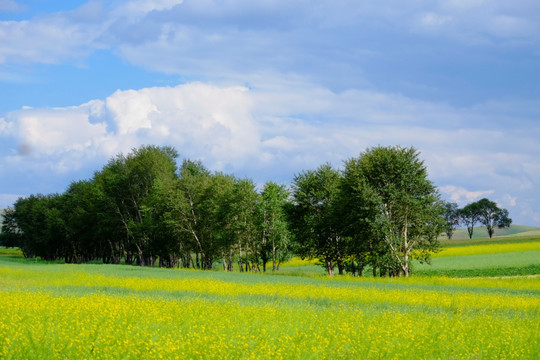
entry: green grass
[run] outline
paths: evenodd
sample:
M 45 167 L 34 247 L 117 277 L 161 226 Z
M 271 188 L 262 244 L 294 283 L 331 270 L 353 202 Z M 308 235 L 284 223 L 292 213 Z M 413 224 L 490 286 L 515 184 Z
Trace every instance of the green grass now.
M 383 359 L 404 358 L 427 359 L 535 359 L 540 357 L 540 278 L 480 278 L 458 279 L 438 276 L 385 279 L 338 277 L 333 279 L 320 275 L 306 276 L 301 266 L 281 268 L 300 274 L 294 275 L 270 276 L 259 274 L 149 268 L 122 265 L 58 264 L 20 259 L 14 260 L 19 254 L 10 249 L 0 249 L 0 359 L 58 359 L 62 358 L 133 359 L 337 359 Z M 471 264 L 461 263 L 462 270 Z
M 502 229 L 495 229 L 494 237 L 515 236 L 536 236 L 540 235 L 540 227 L 536 227 L 520 225 L 512 225 L 508 228 Z M 489 237 L 485 226 L 475 226 L 473 232 L 473 239 Z M 456 229 L 451 239 L 457 240 L 462 239 L 470 239 L 466 228 L 463 229 Z M 439 238 L 442 239 L 447 239 L 446 235 L 444 235 Z
M 523 276 L 540 274 L 540 236 L 525 235 L 521 236 L 511 236 L 506 237 L 441 240 L 441 252 L 434 255 L 430 264 L 422 264 L 416 261 L 412 263 L 413 274 L 424 276 L 470 277 L 485 276 Z M 302 267 L 296 259 L 295 266 L 290 267 L 285 265 L 280 268 L 280 273 L 285 274 L 303 276 L 320 276 L 326 273 L 321 266 L 306 262 Z M 372 277 L 371 267 L 367 267 L 364 271 L 364 276 Z M 448 253 L 453 254 L 466 253 L 462 256 L 447 256 Z
M 540 251 L 527 251 L 525 252 L 499 253 L 497 254 L 477 255 L 446 257 L 434 258 L 431 265 L 426 264 L 414 263 L 414 270 L 416 274 L 429 275 L 450 276 L 454 274 L 461 274 L 461 276 L 479 276 L 478 270 L 482 270 L 485 275 L 492 273 L 497 276 L 511 275 L 517 271 L 516 269 L 522 269 L 520 275 L 525 275 L 540 274 Z

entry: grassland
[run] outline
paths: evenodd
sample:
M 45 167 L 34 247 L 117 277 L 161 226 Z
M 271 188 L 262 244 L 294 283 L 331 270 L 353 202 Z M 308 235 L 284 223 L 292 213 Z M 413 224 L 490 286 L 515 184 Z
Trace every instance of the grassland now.
M 320 274 L 320 268 L 312 263 L 296 260 L 282 267 L 282 273 L 297 273 L 302 276 L 190 271 L 111 265 L 84 265 L 52 264 L 22 259 L 16 250 L 0 249 L 0 359 L 7 359 L 118 359 L 187 359 L 385 359 L 404 358 L 429 359 L 540 359 L 540 278 L 538 250 L 539 238 L 507 238 L 494 240 L 484 239 L 443 243 L 443 250 L 434 257 L 432 268 L 423 269 L 421 264 L 415 264 L 415 277 L 394 279 L 355 278 L 347 277 L 330 279 Z M 477 271 L 495 272 L 512 268 L 521 269 L 532 267 L 527 276 L 507 277 L 471 277 Z M 444 273 L 455 270 L 469 277 Z
M 519 225 L 512 225 L 508 228 L 502 229 L 495 229 L 494 238 L 502 237 L 515 236 L 540 236 L 540 227 L 536 227 Z M 485 226 L 475 226 L 473 233 L 473 239 L 477 239 L 489 237 Z M 452 238 L 455 240 L 460 239 L 469 239 L 467 229 L 457 229 L 454 233 Z M 446 235 L 442 235 L 439 239 L 446 239 Z

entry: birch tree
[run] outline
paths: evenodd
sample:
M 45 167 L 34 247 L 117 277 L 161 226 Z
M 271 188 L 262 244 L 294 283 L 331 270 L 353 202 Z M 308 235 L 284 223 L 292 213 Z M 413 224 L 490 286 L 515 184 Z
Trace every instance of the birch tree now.
M 429 253 L 438 247 L 437 236 L 443 231 L 442 203 L 435 187 L 427 176 L 427 170 L 416 149 L 400 147 L 379 147 L 371 148 L 360 154 L 359 158 L 353 158 L 345 162 L 345 173 L 354 174 L 357 183 L 355 196 L 357 201 L 365 203 L 365 211 L 358 213 L 357 221 L 361 221 L 370 229 L 366 231 L 366 236 L 377 236 L 383 240 L 391 256 L 389 260 L 397 266 L 400 273 L 406 276 L 410 274 L 410 263 L 412 258 L 418 258 L 429 262 Z

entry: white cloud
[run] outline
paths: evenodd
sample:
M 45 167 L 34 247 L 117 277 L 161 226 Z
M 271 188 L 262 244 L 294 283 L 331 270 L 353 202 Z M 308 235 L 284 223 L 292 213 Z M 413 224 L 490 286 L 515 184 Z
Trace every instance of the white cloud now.
M 5 118 L 0 118 L 0 135 L 5 134 L 3 135 L 8 135 L 12 132 L 13 124 L 9 122 L 6 121 Z
M 285 4 L 279 2 L 227 1 L 134 0 L 113 2 L 106 7 L 100 2 L 90 2 L 73 11 L 49 14 L 23 21 L 0 21 L 0 61 L 52 63 L 83 58 L 97 49 L 119 48 L 121 54 L 134 63 L 148 68 L 177 73 L 207 74 L 213 71 L 224 74 L 260 70 L 260 63 L 272 63 L 274 67 L 285 67 L 294 71 L 298 69 L 298 64 L 313 63 L 331 45 L 337 63 L 356 53 L 362 45 L 356 39 L 352 42 L 343 37 L 338 42 L 328 37 L 328 31 L 348 27 L 348 33 L 368 32 L 382 23 L 398 31 L 426 32 L 467 43 L 476 39 L 497 44 L 497 39 L 523 39 L 536 44 L 540 37 L 540 4 L 532 0 L 515 3 L 487 1 L 424 1 L 396 3 L 384 1 L 375 5 L 368 2 L 307 2 L 303 0 L 292 1 Z M 5 0 L 0 5 L 11 9 L 16 2 Z M 363 57 L 372 50 L 366 48 L 355 56 Z M 216 63 L 208 58 L 220 58 L 220 67 L 214 70 Z
M 11 12 L 20 11 L 26 8 L 22 5 L 12 0 L 0 0 L 0 11 L 5 12 Z
M 155 113 L 159 115 L 159 111 L 156 106 L 152 103 L 150 98 L 145 90 L 138 92 L 134 90 L 118 91 L 106 100 L 107 107 L 113 115 L 113 119 L 118 127 L 118 135 L 124 135 L 135 132 L 140 129 L 148 129 L 152 128 L 152 124 L 150 116 Z
M 534 190 L 540 186 L 540 167 L 536 159 L 540 156 L 537 141 L 539 130 L 535 127 L 506 131 L 505 113 L 486 111 L 486 107 L 454 108 L 444 104 L 419 101 L 396 94 L 359 90 L 337 93 L 305 81 L 285 79 L 282 84 L 276 81 L 273 85 L 252 88 L 192 83 L 171 87 L 158 87 L 118 91 L 103 99 L 72 107 L 24 109 L 10 113 L 0 121 L 0 136 L 13 144 L 10 156 L 5 157 L 4 167 L 38 169 L 44 173 L 72 172 L 77 168 L 92 165 L 96 171 L 112 156 L 143 144 L 170 145 L 177 147 L 182 157 L 200 159 L 212 169 L 253 177 L 258 181 L 270 180 L 288 181 L 299 171 L 316 167 L 328 161 L 340 167 L 343 160 L 356 156 L 370 146 L 393 145 L 413 146 L 420 150 L 432 180 L 442 186 L 441 192 L 462 205 L 488 195 L 520 212 L 525 204 L 521 199 L 529 197 L 538 200 Z M 501 104 L 493 109 L 504 109 L 507 105 Z M 492 123 L 488 131 L 484 123 Z M 97 158 L 102 162 L 95 166 Z
M 134 0 L 132 1 L 127 1 L 125 4 L 121 4 L 115 11 L 115 16 L 122 17 L 138 18 L 147 14 L 153 11 L 160 11 L 169 10 L 177 5 L 182 4 L 184 0 Z
M 423 26 L 432 27 L 438 27 L 452 21 L 452 17 L 450 16 L 443 16 L 433 13 L 429 12 L 431 13 L 426 13 L 421 15 L 420 18 L 421 23 Z
M 171 88 L 149 88 L 138 90 L 117 91 L 104 101 L 94 101 L 76 107 L 35 109 L 24 109 L 8 114 L 9 121 L 0 118 L 0 135 L 13 136 L 24 152 L 12 148 L 12 153 L 19 153 L 11 160 L 28 162 L 32 159 L 41 162 L 47 162 L 52 169 L 64 171 L 85 156 L 111 156 L 119 152 L 128 152 L 134 147 L 146 143 L 169 144 L 183 149 L 183 155 L 206 159 L 214 166 L 238 165 L 256 155 L 260 136 L 251 114 L 251 101 L 245 89 L 240 87 L 219 88 L 214 86 L 195 83 Z
M 506 206 L 515 207 L 517 204 L 517 197 L 514 197 L 509 194 L 506 194 L 503 199 L 502 205 L 503 207 Z
M 480 198 L 485 197 L 494 193 L 494 190 L 469 191 L 463 188 L 451 185 L 447 185 L 439 188 L 441 192 L 449 197 L 451 201 L 458 203 L 458 205 L 463 206 L 480 199 Z

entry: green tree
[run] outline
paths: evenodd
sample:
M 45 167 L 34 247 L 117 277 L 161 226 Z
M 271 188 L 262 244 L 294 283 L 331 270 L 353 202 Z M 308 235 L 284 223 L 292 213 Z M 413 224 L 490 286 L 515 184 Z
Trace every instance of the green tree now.
M 203 269 L 211 269 L 215 258 L 223 255 L 221 244 L 230 239 L 225 237 L 224 233 L 216 231 L 218 224 L 223 224 L 228 219 L 220 219 L 219 214 L 223 207 L 220 201 L 226 193 L 231 193 L 234 186 L 234 179 L 223 175 L 214 176 L 204 166 L 201 162 L 188 160 L 184 160 L 180 170 L 177 198 L 174 208 L 171 213 L 176 232 L 183 238 L 188 240 L 187 244 L 190 251 L 195 251 L 195 267 Z
M 232 230 L 233 235 L 229 244 L 228 255 L 228 270 L 232 271 L 233 252 L 236 250 L 238 254 L 238 261 L 240 270 L 244 268 L 248 271 L 251 264 L 251 270 L 259 271 L 259 261 L 261 258 L 261 247 L 258 241 L 257 233 L 258 229 L 257 214 L 258 216 L 258 204 L 260 200 L 260 196 L 257 192 L 256 187 L 252 180 L 248 179 L 236 179 L 231 200 L 225 202 L 228 206 L 224 208 L 229 214 L 229 220 L 227 228 Z
M 341 196 L 339 202 L 339 216 L 342 225 L 341 230 L 344 235 L 350 238 L 348 249 L 350 273 L 362 275 L 364 267 L 369 264 L 372 269 L 373 277 L 377 276 L 377 269 L 380 269 L 382 275 L 388 266 L 388 247 L 384 241 L 383 231 L 375 220 L 380 218 L 380 198 L 373 187 L 369 183 L 366 178 L 366 173 L 359 158 L 352 158 L 345 162 L 344 174 L 341 184 Z
M 442 214 L 443 210 L 439 195 L 435 187 L 427 176 L 427 170 L 416 149 L 399 147 L 379 147 L 369 148 L 357 158 L 350 159 L 346 163 L 346 171 L 352 174 L 349 179 L 349 188 L 356 188 L 355 197 L 360 203 L 356 217 L 365 226 L 370 229 L 366 231 L 366 236 L 373 236 L 382 238 L 388 248 L 388 260 L 390 271 L 395 266 L 407 277 L 410 272 L 410 262 L 412 258 L 418 258 L 425 261 L 429 261 L 430 252 L 438 248 L 437 236 L 443 231 Z
M 443 215 L 445 222 L 444 230 L 448 238 L 451 239 L 453 235 L 456 228 L 460 224 L 459 209 L 457 203 L 453 202 L 444 202 L 444 211 Z
M 154 205 L 160 202 L 165 188 L 173 187 L 177 178 L 176 173 L 176 158 L 178 154 L 173 148 L 167 147 L 144 146 L 134 150 L 126 156 L 121 154 L 109 161 L 102 171 L 95 175 L 95 180 L 103 194 L 109 201 L 109 208 L 113 208 L 116 221 L 112 225 L 123 224 L 125 242 L 121 245 L 126 251 L 126 262 L 131 263 L 135 254 L 137 264 L 143 266 L 148 265 L 152 266 L 156 260 L 153 243 L 156 238 L 156 232 L 161 229 L 157 224 L 160 215 Z
M 336 264 L 339 272 L 343 275 L 346 245 L 345 240 L 338 231 L 337 207 L 339 196 L 340 173 L 328 164 L 323 164 L 316 170 L 305 171 L 295 176 L 292 188 L 292 195 L 293 205 L 290 214 L 291 229 L 298 245 L 298 250 L 302 257 L 318 258 L 324 265 L 329 275 L 333 277 Z
M 32 195 L 26 198 L 19 198 L 14 205 L 13 221 L 19 232 L 20 247 L 25 257 L 33 257 L 38 256 L 47 261 L 53 261 L 63 256 L 67 233 L 64 219 L 62 218 L 63 196 L 58 194 L 44 195 L 39 194 L 37 195 Z
M 11 247 L 21 247 L 21 231 L 17 224 L 16 219 L 16 213 L 14 208 L 3 209 L 2 222 L 0 236 L 0 246 Z
M 268 260 L 272 260 L 272 271 L 277 271 L 281 262 L 287 259 L 290 252 L 290 242 L 291 236 L 288 229 L 288 223 L 285 209 L 289 198 L 289 193 L 284 186 L 270 181 L 265 183 L 261 193 L 259 208 L 260 220 L 260 232 L 262 252 L 263 271 L 266 271 L 266 264 Z
M 474 202 L 467 205 L 458 212 L 459 219 L 461 224 L 466 225 L 468 233 L 470 239 L 472 239 L 474 228 L 481 218 L 481 210 L 480 206 L 478 202 Z
M 509 218 L 509 214 L 508 210 L 499 208 L 495 202 L 491 201 L 486 198 L 477 201 L 480 218 L 481 223 L 486 226 L 486 229 L 490 238 L 492 238 L 496 228 L 508 228 L 511 224 L 513 220 Z

